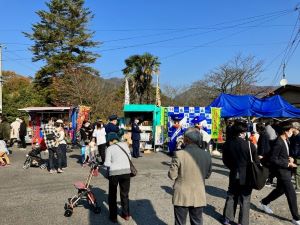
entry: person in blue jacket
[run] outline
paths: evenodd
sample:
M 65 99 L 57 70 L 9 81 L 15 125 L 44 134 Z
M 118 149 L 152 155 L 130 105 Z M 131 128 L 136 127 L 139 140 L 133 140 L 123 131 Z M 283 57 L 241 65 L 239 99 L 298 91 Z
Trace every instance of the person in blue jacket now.
M 183 115 L 179 114 L 174 114 L 170 116 L 174 123 L 169 129 L 168 132 L 168 136 L 170 139 L 168 145 L 169 150 L 169 154 L 172 156 L 174 155 L 174 151 L 176 151 L 177 141 L 177 136 L 178 138 L 181 134 L 182 136 L 184 132 L 180 124 L 180 122 L 184 117 Z

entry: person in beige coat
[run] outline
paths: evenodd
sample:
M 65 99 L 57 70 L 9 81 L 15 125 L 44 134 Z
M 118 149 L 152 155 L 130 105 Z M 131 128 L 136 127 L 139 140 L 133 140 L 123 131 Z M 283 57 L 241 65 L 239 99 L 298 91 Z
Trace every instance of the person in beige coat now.
M 189 128 L 184 135 L 184 143 L 186 147 L 182 150 L 177 151 L 172 161 L 168 174 L 170 179 L 175 180 L 174 187 L 173 201 L 175 220 L 175 225 L 184 225 L 186 222 L 187 213 L 189 212 L 190 220 L 190 225 L 202 225 L 203 223 L 202 216 L 203 208 L 206 204 L 205 179 L 210 177 L 212 166 L 211 157 L 209 153 L 198 146 L 200 136 L 199 131 L 195 128 Z

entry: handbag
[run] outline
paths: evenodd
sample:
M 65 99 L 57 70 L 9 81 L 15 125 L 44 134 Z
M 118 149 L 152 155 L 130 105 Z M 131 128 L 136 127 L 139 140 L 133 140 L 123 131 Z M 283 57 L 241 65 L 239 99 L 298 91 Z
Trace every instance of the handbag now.
M 266 182 L 267 179 L 269 175 L 269 171 L 268 168 L 267 168 L 260 163 L 253 161 L 251 150 L 250 142 L 248 142 L 251 162 L 249 170 L 249 184 L 253 189 L 260 190 L 265 186 Z
M 120 148 L 126 155 L 129 161 L 130 165 L 130 171 L 131 171 L 130 175 L 131 177 L 135 177 L 137 174 L 138 173 L 137 170 L 133 164 L 125 150 L 120 146 L 120 145 L 116 144 L 119 148 L 120 147 Z

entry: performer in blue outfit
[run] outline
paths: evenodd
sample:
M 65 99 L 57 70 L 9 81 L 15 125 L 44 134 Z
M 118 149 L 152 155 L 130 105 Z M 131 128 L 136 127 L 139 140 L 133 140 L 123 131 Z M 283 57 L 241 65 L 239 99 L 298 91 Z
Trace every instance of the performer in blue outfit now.
M 184 115 L 180 114 L 175 114 L 171 115 L 171 119 L 172 119 L 174 124 L 169 128 L 168 132 L 168 136 L 170 139 L 168 145 L 169 150 L 169 154 L 172 156 L 174 155 L 174 151 L 176 151 L 176 147 L 177 143 L 176 140 L 181 134 L 182 136 L 184 132 L 179 122 L 184 118 Z
M 200 133 L 201 137 L 200 139 L 199 146 L 200 148 L 208 150 L 208 145 L 210 141 L 210 135 L 208 135 L 207 130 L 208 132 L 207 125 L 207 124 L 205 116 L 197 116 L 191 121 L 194 125 L 194 127 L 198 129 Z

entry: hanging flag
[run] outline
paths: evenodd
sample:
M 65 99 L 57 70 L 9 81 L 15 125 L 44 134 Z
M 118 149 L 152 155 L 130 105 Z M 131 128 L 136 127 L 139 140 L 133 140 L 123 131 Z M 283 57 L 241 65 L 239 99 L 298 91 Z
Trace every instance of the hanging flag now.
M 157 106 L 161 106 L 161 100 L 160 93 L 159 80 L 159 76 L 157 73 L 157 79 L 156 94 L 156 104 Z
M 128 80 L 129 79 L 125 78 L 125 99 L 124 104 L 127 105 L 125 104 L 130 104 L 130 100 L 129 85 Z
M 217 108 L 213 107 L 211 108 L 212 122 L 212 126 L 211 133 L 212 139 L 217 139 L 219 136 L 220 129 L 221 113 L 221 108 Z

